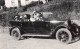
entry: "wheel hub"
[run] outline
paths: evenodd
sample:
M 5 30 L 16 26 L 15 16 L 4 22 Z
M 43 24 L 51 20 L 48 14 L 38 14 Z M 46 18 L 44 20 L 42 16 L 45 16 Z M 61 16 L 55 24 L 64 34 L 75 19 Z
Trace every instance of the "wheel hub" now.
M 67 41 L 68 40 L 68 36 L 66 32 L 61 32 L 59 36 L 60 40 L 63 41 Z
M 18 33 L 15 31 L 14 30 L 13 35 L 15 38 L 19 37 Z

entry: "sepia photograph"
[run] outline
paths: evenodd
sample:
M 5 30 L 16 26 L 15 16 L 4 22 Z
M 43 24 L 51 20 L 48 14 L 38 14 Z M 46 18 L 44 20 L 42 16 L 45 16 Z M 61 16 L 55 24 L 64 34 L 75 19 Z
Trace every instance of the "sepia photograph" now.
M 0 0 L 0 49 L 80 49 L 80 0 Z

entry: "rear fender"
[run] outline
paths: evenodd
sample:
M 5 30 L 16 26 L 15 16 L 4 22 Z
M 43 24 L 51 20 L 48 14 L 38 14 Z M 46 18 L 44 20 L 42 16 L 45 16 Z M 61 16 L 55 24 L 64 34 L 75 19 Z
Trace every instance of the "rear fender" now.
M 18 28 L 20 30 L 20 34 L 22 34 L 22 32 L 21 27 L 16 26 L 18 27 L 14 26 L 13 27 L 9 29 L 10 33 L 10 37 L 11 36 L 11 32 L 14 28 Z

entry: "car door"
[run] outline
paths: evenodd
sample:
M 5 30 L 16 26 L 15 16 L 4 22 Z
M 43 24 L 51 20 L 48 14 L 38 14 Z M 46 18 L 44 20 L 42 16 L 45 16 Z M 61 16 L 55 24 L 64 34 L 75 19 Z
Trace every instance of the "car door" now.
M 23 23 L 22 21 L 22 26 L 24 31 L 27 33 L 34 33 L 35 31 L 34 26 L 34 22 L 28 21 L 24 21 Z
M 42 32 L 43 30 L 42 34 L 49 35 L 51 31 L 51 29 L 50 22 L 44 21 L 42 23 Z
M 42 27 L 42 22 L 40 21 L 36 21 L 34 22 L 35 34 L 41 34 L 41 33 L 42 29 L 41 31 Z
M 48 35 L 50 30 L 50 26 L 49 22 L 41 21 L 37 21 L 35 22 L 34 23 L 35 33 L 41 35 L 41 34 L 44 35 Z

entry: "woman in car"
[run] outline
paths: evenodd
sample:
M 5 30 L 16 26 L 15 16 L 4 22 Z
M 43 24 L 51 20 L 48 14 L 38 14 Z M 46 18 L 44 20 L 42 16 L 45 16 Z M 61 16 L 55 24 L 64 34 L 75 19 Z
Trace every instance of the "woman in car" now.
M 30 20 L 33 21 L 41 21 L 42 19 L 41 13 L 34 11 L 33 12 Z

